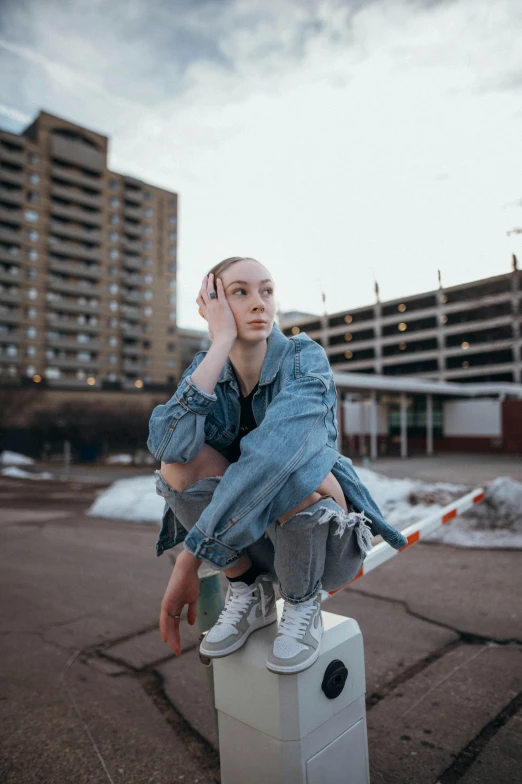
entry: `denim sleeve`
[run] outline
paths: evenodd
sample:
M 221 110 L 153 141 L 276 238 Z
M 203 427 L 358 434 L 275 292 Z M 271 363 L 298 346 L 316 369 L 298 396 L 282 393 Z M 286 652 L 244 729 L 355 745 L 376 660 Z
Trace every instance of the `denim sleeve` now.
M 205 441 L 205 419 L 217 399 L 217 395 L 206 393 L 193 383 L 191 375 L 204 359 L 206 352 L 199 352 L 190 367 L 186 370 L 174 395 L 166 404 L 156 406 L 152 413 L 149 424 L 149 437 L 147 441 L 147 447 L 157 460 L 161 460 L 167 463 L 186 463 L 194 459 L 200 451 Z
M 309 460 L 327 444 L 327 429 L 324 422 L 328 411 L 326 400 L 327 387 L 320 378 L 308 376 L 291 381 L 272 401 L 261 424 L 241 440 L 241 459 L 229 466 L 214 494 L 212 502 L 203 512 L 197 524 L 191 530 L 185 540 L 185 548 L 195 556 L 222 568 L 234 563 L 245 549 L 264 534 L 263 511 L 271 502 L 294 472 L 305 466 Z

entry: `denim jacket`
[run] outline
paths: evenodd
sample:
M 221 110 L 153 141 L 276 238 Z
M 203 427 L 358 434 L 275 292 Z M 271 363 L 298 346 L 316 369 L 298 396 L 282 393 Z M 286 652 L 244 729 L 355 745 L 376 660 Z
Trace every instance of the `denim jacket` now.
M 258 387 L 252 402 L 257 427 L 241 440 L 241 455 L 239 461 L 230 465 L 216 489 L 211 502 L 188 535 L 166 503 L 157 547 L 157 555 L 183 541 L 186 549 L 199 559 L 206 561 L 221 569 L 232 566 L 249 546 L 262 537 L 268 526 L 313 493 L 331 471 L 340 483 L 348 503 L 358 512 L 364 512 L 374 535 L 379 534 L 396 550 L 407 545 L 407 539 L 397 530 L 385 522 L 377 505 L 366 488 L 360 481 L 349 459 L 340 455 L 337 449 L 336 392 L 332 372 L 324 349 L 303 333 L 287 338 L 275 324 L 269 338 Z M 206 352 L 199 352 L 183 375 L 177 390 L 169 402 L 155 407 L 151 415 L 148 448 L 158 461 L 186 463 L 194 459 L 205 442 L 222 453 L 236 436 L 240 418 L 239 390 L 231 362 L 227 360 L 213 394 L 206 393 L 192 382 L 191 375 L 205 357 Z

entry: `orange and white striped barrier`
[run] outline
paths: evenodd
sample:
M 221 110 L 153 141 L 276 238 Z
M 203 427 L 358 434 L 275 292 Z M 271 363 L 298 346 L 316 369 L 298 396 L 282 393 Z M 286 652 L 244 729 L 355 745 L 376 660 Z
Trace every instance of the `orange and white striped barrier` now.
M 367 556 L 362 567 L 356 577 L 344 586 L 328 593 L 331 596 L 342 590 L 353 582 L 419 541 L 440 528 L 485 499 L 483 488 L 477 488 L 433 514 L 418 522 L 412 524 L 400 532 L 408 539 L 408 544 L 397 551 L 386 542 L 382 542 L 373 548 Z

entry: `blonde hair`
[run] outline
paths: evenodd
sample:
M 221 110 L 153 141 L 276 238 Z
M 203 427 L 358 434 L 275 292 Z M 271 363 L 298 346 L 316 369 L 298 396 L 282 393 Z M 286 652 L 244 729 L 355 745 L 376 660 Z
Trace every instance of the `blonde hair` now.
M 219 277 L 232 265 L 240 261 L 254 261 L 260 263 L 259 261 L 250 257 L 246 257 L 234 256 L 223 260 L 214 266 L 206 275 L 214 274 L 214 281 Z

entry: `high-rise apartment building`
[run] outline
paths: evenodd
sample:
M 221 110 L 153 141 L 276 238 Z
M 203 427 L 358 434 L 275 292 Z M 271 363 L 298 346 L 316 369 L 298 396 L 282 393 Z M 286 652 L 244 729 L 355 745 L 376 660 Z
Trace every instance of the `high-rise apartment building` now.
M 0 130 L 0 380 L 28 379 L 63 388 L 151 388 L 176 381 L 179 359 L 176 320 L 177 195 L 107 168 L 108 138 L 42 111 L 35 121 L 19 135 Z
M 281 327 L 286 335 L 297 334 L 302 331 L 324 346 L 333 370 L 397 376 L 412 376 L 429 379 L 465 382 L 495 381 L 522 383 L 522 272 L 513 256 L 512 271 L 506 274 L 431 291 L 343 311 L 323 316 L 289 317 L 282 316 Z

